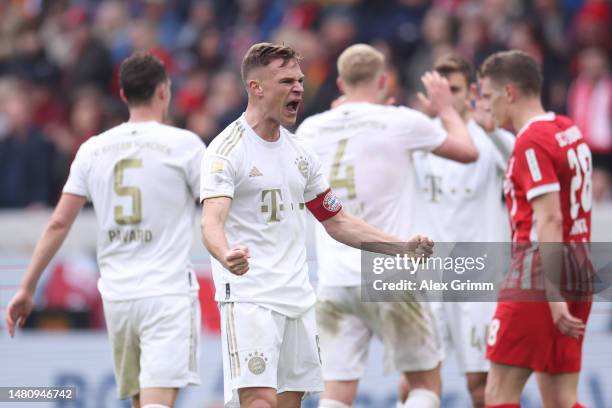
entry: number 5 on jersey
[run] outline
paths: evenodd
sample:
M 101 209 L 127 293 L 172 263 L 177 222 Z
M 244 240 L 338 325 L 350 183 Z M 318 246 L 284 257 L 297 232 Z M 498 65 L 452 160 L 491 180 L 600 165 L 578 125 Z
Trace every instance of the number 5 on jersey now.
M 132 198 L 132 210 L 131 215 L 128 216 L 124 214 L 124 207 L 118 205 L 114 207 L 114 217 L 117 224 L 122 225 L 129 225 L 141 223 L 142 218 L 142 197 L 140 189 L 138 187 L 130 186 L 124 186 L 123 183 L 124 170 L 131 168 L 142 168 L 142 159 L 121 159 L 114 167 L 114 192 L 121 197 L 127 196 Z

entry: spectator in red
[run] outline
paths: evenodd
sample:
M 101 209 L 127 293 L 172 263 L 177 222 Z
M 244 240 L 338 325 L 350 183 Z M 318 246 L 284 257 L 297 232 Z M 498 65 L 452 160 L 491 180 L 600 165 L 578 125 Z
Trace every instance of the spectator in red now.
M 595 46 L 605 48 L 608 52 L 612 51 L 612 43 L 610 40 L 610 14 L 611 12 L 609 2 L 605 0 L 593 0 L 584 2 L 584 5 L 575 17 L 575 30 L 577 46 L 582 47 Z
M 195 69 L 187 73 L 184 81 L 180 86 L 174 98 L 174 107 L 173 114 L 180 123 L 184 123 L 186 117 L 200 109 L 206 107 L 207 98 L 207 94 L 209 90 L 210 76 L 205 70 Z
M 610 194 L 612 179 L 612 77 L 608 63 L 608 58 L 604 49 L 592 47 L 584 49 L 579 55 L 578 62 L 578 75 L 571 86 L 568 101 L 569 114 L 582 132 L 593 153 L 593 198 L 600 201 Z

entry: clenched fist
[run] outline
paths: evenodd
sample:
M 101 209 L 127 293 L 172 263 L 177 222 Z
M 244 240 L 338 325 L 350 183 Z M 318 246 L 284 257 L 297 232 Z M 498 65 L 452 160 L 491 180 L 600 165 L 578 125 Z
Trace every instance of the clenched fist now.
M 249 267 L 248 258 L 250 257 L 248 248 L 246 246 L 238 245 L 233 248 L 227 251 L 224 258 L 225 267 L 232 273 L 238 275 L 242 275 L 248 271 Z
M 408 253 L 412 256 L 418 258 L 427 258 L 433 254 L 433 249 L 434 243 L 429 237 L 422 235 L 417 235 L 408 240 Z

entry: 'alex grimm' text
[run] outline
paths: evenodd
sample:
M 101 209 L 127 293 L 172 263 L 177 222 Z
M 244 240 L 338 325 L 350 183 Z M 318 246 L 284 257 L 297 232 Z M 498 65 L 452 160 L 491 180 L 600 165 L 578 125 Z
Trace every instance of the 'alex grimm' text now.
M 375 280 L 373 283 L 374 290 L 381 291 L 428 291 L 439 292 L 452 290 L 453 291 L 495 291 L 495 285 L 490 282 L 473 282 L 469 280 L 463 281 L 456 279 L 449 282 L 441 282 L 430 280 L 423 280 L 419 282 L 404 280 L 397 282 L 385 282 L 382 280 Z

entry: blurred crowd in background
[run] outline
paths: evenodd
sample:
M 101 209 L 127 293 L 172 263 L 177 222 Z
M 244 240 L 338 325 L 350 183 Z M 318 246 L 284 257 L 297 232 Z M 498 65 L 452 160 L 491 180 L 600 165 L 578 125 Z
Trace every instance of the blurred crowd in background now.
M 300 51 L 305 79 L 305 98 L 299 119 L 328 109 L 337 96 L 335 60 L 344 47 L 356 42 L 369 42 L 385 53 L 390 66 L 392 96 L 400 103 L 418 108 L 415 94 L 421 90 L 420 77 L 439 56 L 454 51 L 477 66 L 492 52 L 510 48 L 528 51 L 542 66 L 545 79 L 543 97 L 546 108 L 573 117 L 593 149 L 595 165 L 593 191 L 596 200 L 609 200 L 612 180 L 612 77 L 610 72 L 612 7 L 607 0 L 211 0 L 6 0 L 0 1 L 0 208 L 34 208 L 55 205 L 79 145 L 92 136 L 127 119 L 127 110 L 118 97 L 117 72 L 122 60 L 136 50 L 149 50 L 163 60 L 171 76 L 174 94 L 170 122 L 197 133 L 206 144 L 245 109 L 245 95 L 239 74 L 240 61 L 251 44 L 262 41 L 285 42 Z

